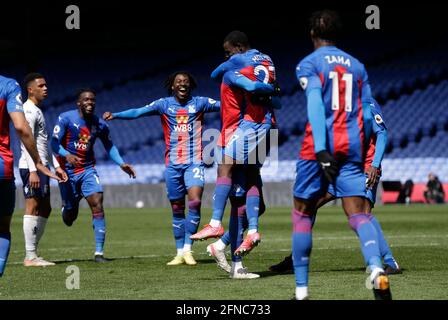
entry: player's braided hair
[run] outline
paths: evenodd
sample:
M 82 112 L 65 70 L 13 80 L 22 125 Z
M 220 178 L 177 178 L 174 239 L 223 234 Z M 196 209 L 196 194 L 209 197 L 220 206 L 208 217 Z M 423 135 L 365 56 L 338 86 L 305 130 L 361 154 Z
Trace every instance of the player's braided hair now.
M 174 81 L 177 75 L 183 75 L 189 78 L 190 85 L 190 89 L 191 91 L 195 89 L 197 87 L 197 83 L 195 79 L 192 74 L 186 71 L 178 71 L 169 75 L 167 79 L 166 79 L 164 83 L 164 87 L 167 89 L 168 95 L 172 96 L 173 92 L 172 87 L 174 83 Z
M 45 77 L 41 74 L 36 72 L 31 72 L 33 73 L 28 73 L 25 77 L 23 81 L 23 85 L 26 89 L 28 87 L 31 82 L 37 79 L 41 79 Z
M 324 40 L 335 41 L 339 35 L 342 28 L 342 25 L 339 14 L 337 12 L 330 10 L 321 10 L 313 13 L 310 19 L 310 27 L 313 32 L 315 38 L 319 38 Z

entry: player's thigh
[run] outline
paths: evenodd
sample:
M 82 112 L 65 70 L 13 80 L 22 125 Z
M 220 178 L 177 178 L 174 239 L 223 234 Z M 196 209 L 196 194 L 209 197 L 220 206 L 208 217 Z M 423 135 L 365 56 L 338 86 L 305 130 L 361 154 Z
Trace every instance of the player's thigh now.
M 80 177 L 79 185 L 83 197 L 87 198 L 91 195 L 98 193 L 103 193 L 103 190 L 99 176 L 96 170 L 92 169 L 91 169 L 87 171 Z
M 335 184 L 330 184 L 328 188 L 328 192 L 338 198 L 351 197 L 361 197 L 365 198 L 367 196 L 366 179 L 363 166 L 361 163 L 349 162 L 344 162 L 339 169 L 339 173 L 335 180 Z
M 59 188 L 62 201 L 62 205 L 64 208 L 64 210 L 77 210 L 81 196 L 76 187 L 76 181 L 74 181 L 74 177 L 70 177 L 66 182 L 59 183 Z
M 30 177 L 30 171 L 27 169 L 20 169 L 19 171 L 21 178 L 23 187 L 23 192 L 25 199 L 34 198 L 42 198 L 49 194 L 50 186 L 49 177 L 39 172 L 38 172 L 40 188 L 31 188 L 29 179 Z
M 15 192 L 16 188 L 15 185 L 14 180 L 0 180 L 0 204 L 1 202 L 0 211 L 0 218 L 1 218 L 6 217 L 11 217 L 14 211 L 15 207 Z M 5 218 L 5 222 L 7 219 Z
M 253 165 L 262 165 L 268 155 L 270 150 L 269 133 L 271 128 L 271 124 L 250 124 L 246 126 L 245 135 L 244 156 L 244 160 L 246 164 Z
M 187 191 L 184 180 L 184 169 L 180 166 L 176 167 L 172 166 L 167 166 L 164 174 L 165 176 L 165 184 L 167 196 L 170 201 L 179 199 L 184 198 Z
M 367 189 L 366 194 L 366 200 L 365 207 L 364 211 L 369 213 L 374 206 L 376 202 L 377 189 L 379 184 L 379 179 L 372 187 Z
M 202 164 L 192 164 L 185 169 L 184 174 L 184 178 L 185 186 L 188 190 L 194 187 L 197 187 L 203 189 L 204 187 L 204 165 Z
M 312 202 L 317 203 L 317 200 L 322 197 L 326 194 L 328 188 L 328 184 L 323 175 L 320 167 L 317 161 L 313 160 L 307 160 L 299 159 L 296 165 L 296 177 L 295 182 L 293 188 L 293 196 L 298 199 L 302 199 L 308 202 Z

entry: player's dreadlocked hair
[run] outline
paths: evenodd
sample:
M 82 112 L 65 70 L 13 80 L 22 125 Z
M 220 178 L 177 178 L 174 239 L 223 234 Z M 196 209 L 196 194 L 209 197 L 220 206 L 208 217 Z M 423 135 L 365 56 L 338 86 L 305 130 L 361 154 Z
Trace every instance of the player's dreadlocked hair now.
M 30 73 L 28 73 L 25 77 L 23 81 L 23 84 L 25 88 L 27 88 L 31 82 L 37 79 L 41 79 L 45 77 L 42 74 L 34 72 Z
M 168 95 L 172 96 L 173 92 L 172 87 L 174 83 L 174 81 L 177 75 L 183 75 L 189 78 L 190 86 L 190 90 L 192 91 L 197 87 L 197 83 L 195 79 L 192 75 L 192 74 L 186 71 L 178 71 L 173 73 L 166 79 L 164 83 L 164 87 L 167 89 Z
M 339 35 L 342 28 L 342 24 L 338 13 L 334 11 L 330 10 L 321 10 L 313 13 L 310 19 L 310 27 L 313 32 L 315 38 L 319 38 L 323 40 L 335 41 Z
M 242 46 L 246 47 L 250 47 L 249 41 L 247 35 L 240 31 L 236 30 L 231 32 L 224 38 L 224 43 L 227 42 L 228 42 L 233 46 L 241 45 Z

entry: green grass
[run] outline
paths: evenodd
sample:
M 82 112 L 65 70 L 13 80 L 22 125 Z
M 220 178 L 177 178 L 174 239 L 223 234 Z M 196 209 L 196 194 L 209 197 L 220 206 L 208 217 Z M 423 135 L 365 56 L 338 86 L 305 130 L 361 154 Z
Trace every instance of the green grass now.
M 166 262 L 172 258 L 175 252 L 171 230 L 170 213 L 167 209 L 110 209 L 106 211 L 108 231 L 105 251 L 107 257 L 116 259 L 106 264 L 95 264 L 92 260 L 94 246 L 93 233 L 88 212 L 84 210 L 72 227 L 68 228 L 62 223 L 58 210 L 54 210 L 41 243 L 39 253 L 44 257 L 58 262 L 56 266 L 44 268 L 26 268 L 22 266 L 24 251 L 21 212 L 16 212 L 12 224 L 12 247 L 6 271 L 0 282 L 0 299 L 236 299 L 288 299 L 292 297 L 295 285 L 293 274 L 277 275 L 267 271 L 269 266 L 280 261 L 291 251 L 291 234 L 290 208 L 271 208 L 260 220 L 262 242 L 244 261 L 250 271 L 260 273 L 262 278 L 254 280 L 232 280 L 214 264 L 214 260 L 205 254 L 206 246 L 211 240 L 195 244 L 194 249 L 198 266 L 166 266 Z M 402 275 L 391 276 L 391 286 L 394 299 L 448 299 L 448 206 L 413 205 L 409 207 L 395 206 L 377 207 L 375 212 L 382 225 L 394 254 L 405 271 Z M 364 285 L 366 277 L 358 242 L 339 207 L 328 207 L 321 210 L 314 228 L 310 278 L 310 291 L 312 299 L 372 299 L 373 295 Z M 67 276 L 66 267 L 76 265 L 80 270 L 80 290 L 68 290 L 65 285 Z M 202 224 L 210 219 L 210 210 L 204 210 Z

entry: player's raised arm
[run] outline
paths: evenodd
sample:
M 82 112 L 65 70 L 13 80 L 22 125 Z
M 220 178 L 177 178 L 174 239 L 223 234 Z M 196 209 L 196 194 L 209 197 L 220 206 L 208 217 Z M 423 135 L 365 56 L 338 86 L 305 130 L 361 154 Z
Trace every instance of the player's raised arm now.
M 113 143 L 110 136 L 109 127 L 103 122 L 104 125 L 101 128 L 100 138 L 102 142 L 104 147 L 108 154 L 110 159 L 116 163 L 124 172 L 128 174 L 130 178 L 136 178 L 136 172 L 130 164 L 125 163 L 121 156 L 117 147 Z
M 107 121 L 118 119 L 130 120 L 139 118 L 145 116 L 160 115 L 160 110 L 158 102 L 160 100 L 157 100 L 148 105 L 140 108 L 136 108 L 130 109 L 115 113 L 107 112 L 103 113 L 103 119 Z

